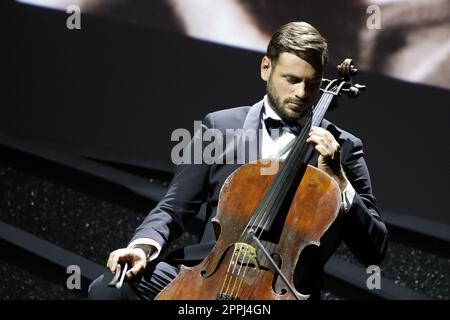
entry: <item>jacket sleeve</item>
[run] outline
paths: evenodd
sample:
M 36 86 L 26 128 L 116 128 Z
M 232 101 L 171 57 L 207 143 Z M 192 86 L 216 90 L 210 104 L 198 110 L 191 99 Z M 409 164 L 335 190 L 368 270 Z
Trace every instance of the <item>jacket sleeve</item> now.
M 377 208 L 375 198 L 372 191 L 371 183 L 368 169 L 364 157 L 362 140 L 355 138 L 350 141 L 347 147 L 349 149 L 342 153 L 346 155 L 343 159 L 343 167 L 349 180 L 356 192 L 353 202 L 348 212 L 344 213 L 343 222 L 344 240 L 347 246 L 358 259 L 362 263 L 366 266 L 374 264 L 379 264 L 383 259 L 387 248 L 388 236 L 388 232 L 379 212 Z
M 184 153 L 183 158 L 190 160 L 185 163 L 178 165 L 172 180 L 165 195 L 143 221 L 141 225 L 136 229 L 131 242 L 140 238 L 147 238 L 152 239 L 158 243 L 164 249 L 169 240 L 178 236 L 183 229 L 183 223 L 185 215 L 196 215 L 207 196 L 209 188 L 208 181 L 210 166 L 205 164 L 203 160 L 198 164 L 194 164 L 194 152 L 198 152 L 203 150 L 203 143 L 202 138 L 204 131 L 213 126 L 212 116 L 207 115 L 202 124 L 202 128 L 197 131 L 187 147 L 184 151 L 189 153 L 186 158 Z

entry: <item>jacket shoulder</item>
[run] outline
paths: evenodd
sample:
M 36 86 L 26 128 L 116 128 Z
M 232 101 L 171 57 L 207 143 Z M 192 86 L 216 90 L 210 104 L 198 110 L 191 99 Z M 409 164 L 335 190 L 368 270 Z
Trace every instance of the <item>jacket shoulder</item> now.
M 214 128 L 221 130 L 242 128 L 245 121 L 247 115 L 251 107 L 249 106 L 240 106 L 242 107 L 237 107 L 219 110 L 208 114 L 205 118 L 205 120 L 209 121 L 210 125 Z

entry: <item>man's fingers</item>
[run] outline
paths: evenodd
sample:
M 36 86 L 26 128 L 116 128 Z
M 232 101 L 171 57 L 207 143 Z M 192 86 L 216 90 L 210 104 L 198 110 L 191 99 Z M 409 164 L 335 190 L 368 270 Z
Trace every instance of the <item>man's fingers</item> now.
M 307 143 L 312 143 L 316 145 L 315 148 L 321 155 L 325 156 L 329 156 L 329 147 L 328 149 L 329 144 L 326 142 L 324 138 L 316 135 L 312 135 L 307 139 Z
M 329 152 L 326 148 L 325 146 L 318 144 L 317 144 L 315 148 L 323 157 L 331 157 L 330 153 Z
M 146 257 L 145 252 L 141 249 L 136 249 L 125 248 L 116 250 L 111 253 L 107 262 L 107 266 L 111 271 L 111 272 L 115 273 L 117 268 L 118 263 L 127 262 L 130 269 L 126 274 L 129 279 L 137 275 L 145 269 L 146 265 Z
M 322 138 L 320 136 L 314 135 L 310 135 L 306 141 L 307 143 L 320 144 L 323 142 Z
M 314 127 L 310 130 L 309 134 L 310 138 L 312 136 L 320 137 L 327 143 L 332 143 L 336 141 L 334 137 L 330 132 L 323 128 L 318 127 Z
M 307 141 L 309 143 L 315 144 L 315 149 L 324 157 L 335 159 L 337 155 L 339 155 L 340 150 L 340 146 L 338 142 L 337 142 L 332 134 L 323 128 L 313 127 L 310 132 Z
M 145 264 L 143 262 L 139 261 L 134 264 L 134 265 L 131 269 L 127 271 L 126 275 L 127 279 L 131 279 L 135 277 L 141 273 L 144 269 L 145 268 Z
M 117 267 L 119 256 L 117 252 L 118 250 L 115 251 L 113 251 L 109 256 L 109 258 L 107 262 L 107 266 L 110 270 L 114 274 Z
M 110 255 L 107 263 L 107 267 L 111 270 L 111 272 L 115 273 L 117 266 L 119 262 L 128 261 L 132 261 L 132 254 L 129 249 L 120 249 L 113 251 Z

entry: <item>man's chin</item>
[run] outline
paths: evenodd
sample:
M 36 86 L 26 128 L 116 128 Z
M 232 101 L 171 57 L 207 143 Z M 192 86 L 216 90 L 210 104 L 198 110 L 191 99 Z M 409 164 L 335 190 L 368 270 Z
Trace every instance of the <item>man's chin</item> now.
M 301 119 L 306 116 L 307 112 L 307 110 L 294 110 L 290 109 L 287 111 L 285 111 L 285 116 L 287 120 L 293 121 L 297 121 Z

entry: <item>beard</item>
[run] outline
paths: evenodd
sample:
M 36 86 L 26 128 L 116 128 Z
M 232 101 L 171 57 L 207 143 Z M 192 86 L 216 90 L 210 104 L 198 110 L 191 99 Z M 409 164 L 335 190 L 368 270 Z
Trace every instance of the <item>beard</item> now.
M 310 99 L 306 98 L 302 100 L 295 98 L 286 98 L 283 102 L 277 93 L 272 83 L 271 78 L 267 82 L 266 90 L 269 101 L 271 105 L 274 110 L 282 119 L 290 121 L 297 121 L 301 119 L 307 115 L 311 107 L 310 103 Z M 308 107 L 303 110 L 298 112 L 291 110 L 286 107 L 282 107 L 289 103 L 308 105 Z

